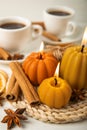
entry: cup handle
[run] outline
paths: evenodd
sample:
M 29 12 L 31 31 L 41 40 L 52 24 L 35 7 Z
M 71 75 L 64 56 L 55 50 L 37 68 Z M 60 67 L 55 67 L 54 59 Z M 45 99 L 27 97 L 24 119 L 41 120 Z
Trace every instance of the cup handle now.
M 73 35 L 77 29 L 77 24 L 74 22 L 70 21 L 68 24 L 66 31 L 66 34 L 64 35 L 68 36 Z
M 32 38 L 34 39 L 38 37 L 42 34 L 43 30 L 43 28 L 39 25 L 35 24 L 37 25 L 32 25 Z

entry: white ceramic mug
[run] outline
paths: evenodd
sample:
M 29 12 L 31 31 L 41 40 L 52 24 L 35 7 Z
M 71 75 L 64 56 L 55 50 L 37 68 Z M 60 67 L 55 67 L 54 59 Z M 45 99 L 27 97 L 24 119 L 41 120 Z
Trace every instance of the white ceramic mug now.
M 41 26 L 37 25 L 34 25 L 34 27 L 31 23 L 31 21 L 25 18 L 17 16 L 10 16 L 8 17 L 0 18 L 0 47 L 2 47 L 8 50 L 18 50 L 23 47 L 26 46 L 27 43 L 32 40 L 32 36 L 33 32 L 32 34 L 33 29 L 35 29 L 35 28 L 40 30 L 38 34 L 39 36 L 42 32 L 42 30 Z M 19 24 L 19 26 L 22 26 L 20 27 L 12 27 L 11 29 L 11 26 L 17 26 L 14 24 Z
M 62 6 L 59 6 L 55 7 L 50 8 L 52 7 L 50 7 L 43 11 L 43 17 L 45 25 L 47 31 L 55 35 L 56 35 L 61 38 L 62 37 L 65 35 L 70 35 L 74 33 L 75 31 L 76 25 L 73 21 L 72 23 L 71 20 L 75 14 L 75 13 L 74 9 L 69 8 L 69 7 Z M 59 14 L 61 15 L 58 14 L 54 15 L 56 14 L 53 14 L 53 12 L 56 13 L 54 12 L 58 13 L 60 12 L 61 14 L 61 12 L 65 13 L 69 13 L 64 15 L 62 14 L 63 15 Z

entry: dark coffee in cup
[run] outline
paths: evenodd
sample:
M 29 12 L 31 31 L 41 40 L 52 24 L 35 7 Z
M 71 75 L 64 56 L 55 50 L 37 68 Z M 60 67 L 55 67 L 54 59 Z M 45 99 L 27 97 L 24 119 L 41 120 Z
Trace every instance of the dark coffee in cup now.
M 26 25 L 22 23 L 18 23 L 14 22 L 15 23 L 11 22 L 13 23 L 5 23 L 1 25 L 0 24 L 0 28 L 7 29 L 19 29 L 25 27 Z
M 52 15 L 59 16 L 65 16 L 70 15 L 70 13 L 65 11 L 58 10 L 55 10 L 47 12 Z

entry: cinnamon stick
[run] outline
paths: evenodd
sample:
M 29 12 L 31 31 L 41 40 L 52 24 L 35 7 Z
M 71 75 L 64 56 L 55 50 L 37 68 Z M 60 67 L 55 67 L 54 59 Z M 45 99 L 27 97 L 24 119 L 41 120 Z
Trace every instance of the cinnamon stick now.
M 40 21 L 35 21 L 37 22 L 32 22 L 33 26 L 35 24 L 37 24 L 43 27 L 44 31 L 46 29 L 45 26 L 44 22 Z
M 58 37 L 51 33 L 46 31 L 44 31 L 43 30 L 42 35 L 53 41 L 61 41 Z
M 39 102 L 39 98 L 37 93 L 34 88 L 31 84 L 24 72 L 20 64 L 21 63 L 15 62 L 11 62 L 10 64 L 10 68 L 11 68 L 18 83 L 24 95 L 24 96 L 29 103 L 30 104 L 35 104 Z
M 17 81 L 16 80 L 14 76 L 14 74 L 12 74 L 9 81 L 6 93 L 6 99 L 10 101 L 17 101 L 19 95 L 20 89 L 20 88 Z
M 10 53 L 5 50 L 6 49 L 0 48 L 0 56 L 2 56 L 2 59 L 6 60 L 10 60 L 11 59 L 11 55 L 9 54 Z

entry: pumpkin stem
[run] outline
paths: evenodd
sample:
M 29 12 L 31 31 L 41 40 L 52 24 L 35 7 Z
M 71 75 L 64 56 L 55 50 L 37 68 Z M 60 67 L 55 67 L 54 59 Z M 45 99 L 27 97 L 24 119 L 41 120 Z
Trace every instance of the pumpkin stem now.
M 81 52 L 83 53 L 85 45 L 82 45 Z

